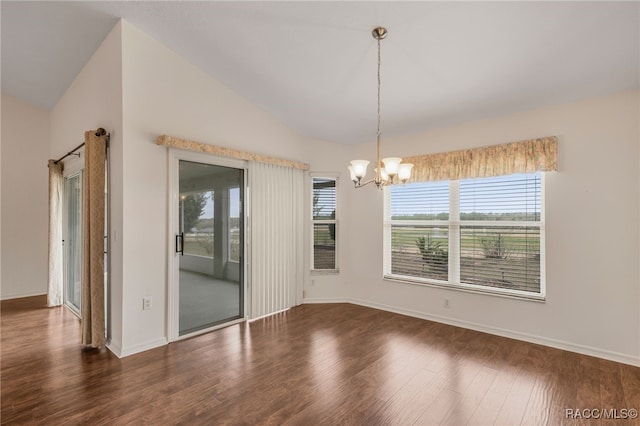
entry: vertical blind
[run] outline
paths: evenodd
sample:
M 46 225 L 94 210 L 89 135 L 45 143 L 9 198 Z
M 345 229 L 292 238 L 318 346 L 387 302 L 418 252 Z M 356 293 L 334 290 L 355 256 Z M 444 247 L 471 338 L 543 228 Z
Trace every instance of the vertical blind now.
M 289 167 L 255 162 L 251 162 L 249 171 L 250 175 L 250 224 L 251 228 L 250 255 L 250 317 L 254 319 L 289 308 L 296 304 L 296 291 L 303 278 L 303 171 Z

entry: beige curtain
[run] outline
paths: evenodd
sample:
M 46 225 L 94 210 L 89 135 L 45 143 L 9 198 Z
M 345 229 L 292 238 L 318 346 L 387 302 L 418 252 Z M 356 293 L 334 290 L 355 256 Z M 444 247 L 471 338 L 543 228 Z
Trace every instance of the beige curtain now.
M 309 170 L 309 164 L 275 157 L 267 156 L 255 153 L 233 149 L 205 143 L 178 138 L 166 135 L 160 135 L 156 141 L 157 145 L 197 152 L 201 152 L 223 157 L 233 158 L 243 160 L 275 165 L 280 166 L 303 170 Z
M 48 279 L 47 302 L 48 306 L 60 306 L 63 302 L 63 247 L 62 243 L 63 235 L 62 226 L 63 222 L 62 213 L 62 194 L 64 181 L 63 176 L 63 163 L 60 162 L 56 164 L 54 160 L 49 160 L 48 164 L 49 170 L 49 230 L 48 253 Z
M 542 138 L 472 149 L 403 158 L 403 162 L 414 164 L 411 181 L 416 182 L 447 180 L 455 180 L 468 178 L 487 177 L 541 171 L 557 171 L 557 136 Z
M 87 346 L 96 347 L 105 344 L 104 261 L 105 207 L 105 167 L 107 135 L 98 136 L 96 131 L 86 131 L 85 136 L 85 155 L 83 215 L 83 272 L 82 295 L 82 343 Z

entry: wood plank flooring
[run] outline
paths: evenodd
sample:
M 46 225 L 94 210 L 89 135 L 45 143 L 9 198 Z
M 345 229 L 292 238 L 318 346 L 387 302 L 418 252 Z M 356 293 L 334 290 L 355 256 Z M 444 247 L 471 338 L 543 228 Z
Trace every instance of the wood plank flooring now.
M 1 302 L 1 424 L 154 424 L 216 425 L 220 424 L 353 425 L 519 425 L 610 425 L 640 425 L 639 419 L 566 419 L 566 409 L 616 409 L 618 417 L 624 416 L 623 409 L 640 409 L 640 368 L 349 304 L 307 305 L 249 324 L 241 324 L 118 360 L 110 351 L 82 352 L 79 321 L 63 308 L 44 308 L 44 298 L 36 297 Z

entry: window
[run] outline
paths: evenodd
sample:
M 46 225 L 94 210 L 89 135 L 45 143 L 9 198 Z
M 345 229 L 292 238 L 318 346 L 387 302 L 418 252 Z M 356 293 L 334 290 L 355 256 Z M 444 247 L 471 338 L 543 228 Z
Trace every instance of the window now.
M 312 236 L 311 269 L 315 271 L 338 271 L 337 258 L 337 186 L 337 177 L 312 177 Z
M 227 252 L 228 260 L 232 262 L 240 262 L 241 246 L 241 228 L 242 224 L 241 217 L 241 208 L 242 204 L 240 188 L 238 187 L 228 188 L 228 203 L 227 234 L 227 239 L 228 243 Z
M 502 293 L 519 297 L 544 298 L 544 248 L 543 175 L 539 172 L 486 178 L 414 183 L 385 188 L 385 236 L 384 271 L 385 277 L 415 282 L 449 286 L 471 290 Z
M 213 190 L 203 190 L 201 191 L 194 191 L 180 194 L 180 208 L 179 213 L 180 227 L 180 231 L 184 233 L 184 254 L 214 258 L 214 208 L 215 194 Z

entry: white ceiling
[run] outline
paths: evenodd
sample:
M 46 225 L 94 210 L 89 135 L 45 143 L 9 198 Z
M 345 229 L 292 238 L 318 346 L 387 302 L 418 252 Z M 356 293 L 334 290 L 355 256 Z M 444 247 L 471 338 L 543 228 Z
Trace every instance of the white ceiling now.
M 390 136 L 631 89 L 640 87 L 640 2 L 210 2 L 169 1 L 165 2 L 85 2 L 15 2 L 1 1 L 2 91 L 49 110 L 53 107 L 120 16 L 267 111 L 298 132 L 311 137 L 345 143 L 357 143 L 375 140 L 376 90 L 376 42 L 371 36 L 371 29 L 379 25 L 387 27 L 390 35 L 382 42 L 382 132 Z

